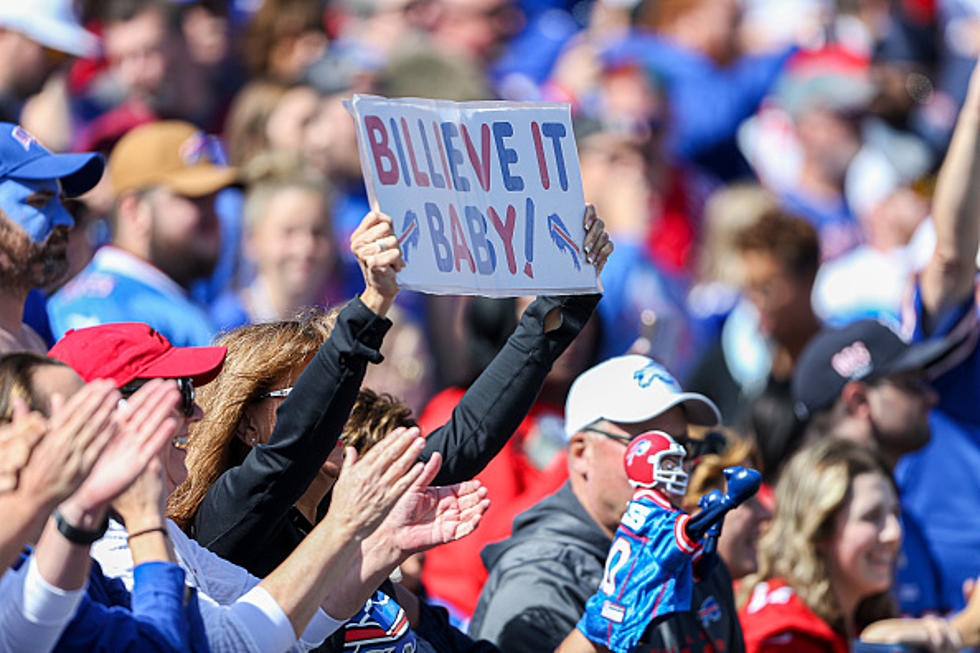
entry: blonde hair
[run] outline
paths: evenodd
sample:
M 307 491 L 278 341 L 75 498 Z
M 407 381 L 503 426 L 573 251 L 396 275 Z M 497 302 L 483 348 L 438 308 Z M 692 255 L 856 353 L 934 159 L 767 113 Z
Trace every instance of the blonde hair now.
M 711 195 L 705 205 L 703 224 L 703 234 L 697 260 L 697 275 L 699 282 L 720 281 L 737 287 L 742 282 L 743 268 L 741 257 L 735 245 L 738 232 L 757 221 L 767 212 L 777 208 L 778 204 L 773 195 L 758 185 L 742 183 L 722 188 Z
M 305 366 L 329 336 L 335 325 L 340 308 L 336 307 L 327 312 L 311 309 L 291 320 L 243 326 L 220 335 L 216 343 L 229 349 L 220 374 L 210 383 L 198 389 L 197 399 L 204 412 L 204 419 L 190 428 L 186 461 L 189 475 L 168 500 L 168 514 L 182 529 L 187 529 L 208 490 L 225 471 L 241 464 L 249 452 L 247 446 L 236 437 L 246 407 L 285 379 L 297 366 Z
M 852 483 L 857 476 L 864 473 L 878 473 L 893 482 L 888 468 L 872 451 L 850 440 L 827 438 L 802 449 L 788 463 L 776 487 L 776 510 L 769 528 L 760 541 L 759 552 L 759 571 L 745 579 L 740 591 L 742 601 L 746 600 L 757 583 L 774 578 L 782 578 L 815 614 L 838 631 L 843 632 L 844 617 L 833 593 L 825 555 L 821 550 L 832 538 L 837 515 L 849 499 Z M 858 631 L 872 621 L 893 616 L 897 612 L 889 592 L 865 598 L 858 607 L 858 615 L 853 615 Z
M 329 186 L 323 176 L 302 161 L 299 156 L 287 153 L 263 152 L 252 159 L 243 169 L 243 175 L 248 185 L 243 208 L 243 219 L 246 230 L 253 231 L 266 215 L 270 203 L 281 190 L 294 188 L 307 191 L 323 198 L 325 209 L 325 220 L 330 221 Z
M 225 122 L 225 139 L 228 149 L 229 161 L 236 166 L 242 166 L 268 147 L 266 132 L 268 121 L 280 100 L 289 89 L 286 85 L 266 80 L 256 80 L 248 83 L 234 98 Z

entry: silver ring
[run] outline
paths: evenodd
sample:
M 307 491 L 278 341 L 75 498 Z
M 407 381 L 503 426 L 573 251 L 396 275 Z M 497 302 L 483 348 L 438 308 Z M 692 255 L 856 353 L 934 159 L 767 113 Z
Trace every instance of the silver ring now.
M 383 238 L 374 241 L 375 245 L 378 247 L 379 253 L 385 251 L 386 247 L 383 243 Z

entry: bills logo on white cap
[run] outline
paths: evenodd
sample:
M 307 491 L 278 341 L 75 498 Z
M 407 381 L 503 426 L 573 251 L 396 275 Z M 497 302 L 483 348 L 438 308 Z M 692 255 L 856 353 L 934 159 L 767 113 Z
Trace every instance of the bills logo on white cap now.
M 652 361 L 633 373 L 633 377 L 638 383 L 641 388 L 647 388 L 656 380 L 661 382 L 677 392 L 681 391 L 680 387 L 677 382 L 662 366 Z
M 11 130 L 11 136 L 22 146 L 25 151 L 29 151 L 32 143 L 36 140 L 31 134 L 18 125 Z
M 872 370 L 872 360 L 870 352 L 862 341 L 856 341 L 837 352 L 831 359 L 831 366 L 834 371 L 843 378 L 854 379 L 866 376 Z

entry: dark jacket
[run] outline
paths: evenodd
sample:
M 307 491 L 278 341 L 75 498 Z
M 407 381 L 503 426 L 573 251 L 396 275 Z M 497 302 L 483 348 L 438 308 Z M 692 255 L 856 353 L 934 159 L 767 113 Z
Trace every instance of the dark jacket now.
M 566 483 L 561 489 L 515 519 L 513 533 L 509 539 L 485 547 L 482 556 L 489 575 L 470 626 L 470 636 L 491 641 L 508 653 L 553 651 L 575 627 L 585 608 L 586 602 L 600 584 L 611 541 L 588 514 Z M 636 651 L 689 650 L 693 653 L 707 649 L 702 645 L 713 642 L 714 650 L 741 653 L 744 645 L 737 618 L 730 578 L 721 563 L 707 580 L 694 586 L 691 612 L 673 613 L 649 626 Z M 724 644 L 724 650 L 716 644 L 719 640 Z

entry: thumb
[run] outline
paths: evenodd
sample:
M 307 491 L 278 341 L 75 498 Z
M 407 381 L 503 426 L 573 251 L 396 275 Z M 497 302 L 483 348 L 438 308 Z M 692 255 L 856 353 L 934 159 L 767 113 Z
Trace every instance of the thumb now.
M 344 450 L 344 456 L 340 474 L 347 470 L 357 463 L 358 457 L 357 450 L 353 447 L 347 446 Z

